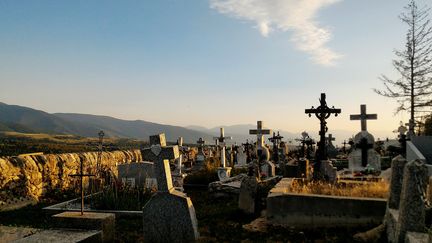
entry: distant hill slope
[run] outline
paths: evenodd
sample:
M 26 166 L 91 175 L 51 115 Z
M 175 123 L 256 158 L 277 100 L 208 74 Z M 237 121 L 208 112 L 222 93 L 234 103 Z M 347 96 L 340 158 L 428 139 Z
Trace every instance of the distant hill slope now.
M 105 134 L 110 137 L 120 137 L 147 140 L 149 136 L 163 132 L 166 134 L 168 141 L 176 141 L 178 137 L 183 136 L 185 142 L 193 143 L 200 137 L 209 140 L 212 136 L 203 132 L 189 129 L 178 126 L 173 126 L 154 123 L 140 120 L 132 121 L 118 119 L 106 116 L 60 113 L 52 114 L 26 107 L 14 105 L 10 105 L 0 102 L 0 131 L 11 131 L 27 133 L 69 134 L 87 137 L 96 137 L 99 130 L 104 130 Z

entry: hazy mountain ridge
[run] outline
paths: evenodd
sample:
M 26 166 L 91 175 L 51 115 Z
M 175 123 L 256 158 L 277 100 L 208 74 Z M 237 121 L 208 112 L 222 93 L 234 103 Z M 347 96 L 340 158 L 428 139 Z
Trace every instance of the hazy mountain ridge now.
M 14 105 L 9 105 L 4 103 L 0 103 L 0 131 L 12 131 L 28 133 L 68 134 L 89 137 L 97 137 L 99 130 L 104 130 L 105 134 L 110 137 L 116 137 L 131 138 L 147 140 L 149 136 L 163 132 L 166 134 L 168 141 L 176 141 L 178 137 L 183 136 L 185 142 L 192 143 L 196 142 L 200 136 L 207 140 L 211 140 L 212 136 L 203 132 L 193 130 L 178 126 L 174 126 L 161 124 L 139 120 L 132 121 L 119 119 L 107 116 L 67 113 L 58 113 L 52 114 L 42 111 L 26 107 Z

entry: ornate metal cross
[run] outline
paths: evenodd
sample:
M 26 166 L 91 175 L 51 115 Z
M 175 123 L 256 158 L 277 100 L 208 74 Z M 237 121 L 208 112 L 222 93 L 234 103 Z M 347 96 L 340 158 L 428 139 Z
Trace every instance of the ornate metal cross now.
M 318 143 L 318 149 L 315 157 L 314 172 L 314 176 L 315 178 L 319 177 L 321 164 L 321 160 L 327 160 L 327 153 L 325 143 L 325 135 L 328 129 L 326 125 L 327 124 L 326 120 L 334 113 L 336 117 L 340 112 L 341 114 L 341 109 L 337 109 L 333 107 L 331 108 L 328 107 L 326 101 L 326 97 L 325 93 L 321 93 L 320 104 L 317 108 L 312 107 L 311 109 L 305 109 L 305 113 L 311 117 L 313 113 L 320 121 L 320 130 L 319 134 L 320 136 L 320 140 Z
M 274 162 L 278 162 L 279 160 L 279 144 L 281 141 L 283 137 L 283 135 L 282 137 L 278 131 L 277 136 L 275 132 L 273 132 L 273 136 L 269 138 L 268 137 L 269 141 L 273 143 L 273 149 L 272 158 Z
M 253 145 L 251 142 L 250 144 L 247 138 L 246 143 L 241 144 L 244 146 L 247 158 L 246 157 L 246 162 L 249 163 L 250 163 L 252 159 L 251 158 L 250 153 L 250 149 L 252 149 Z
M 81 200 L 81 215 L 83 215 L 84 207 L 84 187 L 83 178 L 85 177 L 89 177 L 96 176 L 93 174 L 84 174 L 83 161 L 83 159 L 80 159 L 80 172 L 77 174 L 73 174 L 68 176 L 75 177 L 79 177 L 80 181 Z
M 162 134 L 150 136 L 150 148 L 148 148 L 141 150 L 142 155 L 143 159 L 149 161 L 154 162 L 154 169 L 157 181 L 158 191 L 163 192 L 170 192 L 173 188 L 169 159 L 177 159 L 179 156 L 179 151 L 178 146 L 166 146 L 165 134 Z
M 350 120 L 360 120 L 361 122 L 361 131 L 367 131 L 367 120 L 376 120 L 377 118 L 377 114 L 367 114 L 366 111 L 366 106 L 367 105 L 363 104 L 359 107 L 361 108 L 361 113 L 356 115 L 350 115 Z

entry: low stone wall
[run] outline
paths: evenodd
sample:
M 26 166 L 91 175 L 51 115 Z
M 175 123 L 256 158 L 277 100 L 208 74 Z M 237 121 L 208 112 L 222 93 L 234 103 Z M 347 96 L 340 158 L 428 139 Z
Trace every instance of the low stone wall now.
M 292 226 L 301 228 L 334 227 L 352 227 L 372 225 L 377 225 L 381 223 L 385 214 L 386 208 L 386 199 L 364 198 L 344 197 L 309 194 L 303 194 L 287 193 L 284 189 L 291 182 L 284 178 L 270 193 L 267 198 L 267 220 L 273 225 Z
M 44 155 L 31 155 L 12 157 L 0 157 L 0 201 L 16 197 L 29 197 L 37 199 L 46 192 L 55 189 L 63 190 L 69 188 L 76 179 L 68 175 L 79 173 L 80 161 L 83 161 L 85 173 L 94 173 L 94 168 L 96 168 L 97 158 L 98 152 L 86 152 L 84 153 L 48 154 Z M 125 151 L 102 152 L 101 167 L 106 171 L 110 170 L 117 174 L 116 165 L 126 163 L 142 161 L 141 150 L 129 150 Z

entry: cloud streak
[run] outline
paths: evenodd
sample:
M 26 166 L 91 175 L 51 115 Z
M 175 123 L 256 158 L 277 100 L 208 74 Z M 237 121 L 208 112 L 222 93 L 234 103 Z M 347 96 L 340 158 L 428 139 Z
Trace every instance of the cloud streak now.
M 255 22 L 255 26 L 264 37 L 268 37 L 272 32 L 276 30 L 284 32 L 292 32 L 291 41 L 297 49 L 308 53 L 313 61 L 324 66 L 332 66 L 342 56 L 329 48 L 325 45 L 331 38 L 331 34 L 329 29 L 324 27 L 320 27 L 316 20 L 316 16 L 319 10 L 340 1 L 341 0 L 210 0 L 210 7 L 223 14 L 237 18 Z

